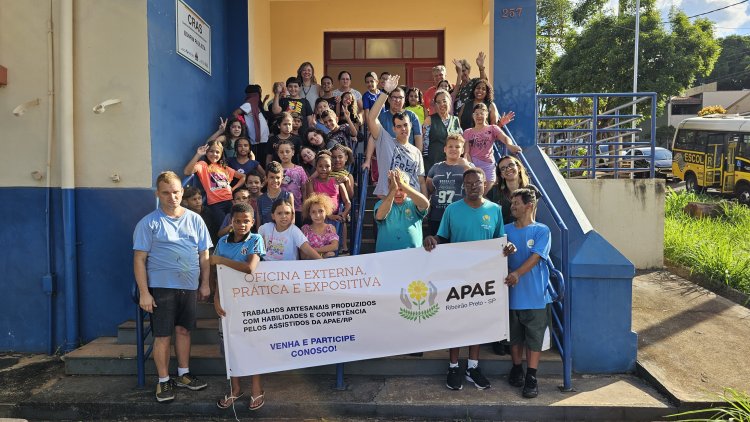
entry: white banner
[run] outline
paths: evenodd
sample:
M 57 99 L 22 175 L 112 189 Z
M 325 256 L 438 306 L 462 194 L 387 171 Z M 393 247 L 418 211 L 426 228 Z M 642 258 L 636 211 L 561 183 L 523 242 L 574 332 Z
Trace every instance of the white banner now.
M 179 54 L 211 76 L 211 29 L 207 22 L 182 0 L 176 0 L 176 49 Z
M 228 376 L 242 376 L 484 343 L 508 338 L 508 292 L 504 280 L 507 274 L 507 260 L 502 253 L 506 238 L 491 240 L 440 245 L 429 253 L 420 248 L 322 260 L 261 262 L 253 275 L 246 274 L 218 265 L 219 291 L 222 305 L 228 315 L 222 319 Z

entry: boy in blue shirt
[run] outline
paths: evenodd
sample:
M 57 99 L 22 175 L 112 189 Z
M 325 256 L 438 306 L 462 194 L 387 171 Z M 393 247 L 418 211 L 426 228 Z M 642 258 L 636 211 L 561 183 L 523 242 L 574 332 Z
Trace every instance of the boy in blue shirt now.
M 235 203 L 230 210 L 231 220 L 231 231 L 218 240 L 214 254 L 210 258 L 210 265 L 224 265 L 236 270 L 249 274 L 253 273 L 265 252 L 264 242 L 260 235 L 250 232 L 254 222 L 254 211 L 248 203 Z M 224 409 L 231 407 L 242 395 L 239 377 L 231 377 L 231 394 L 217 401 L 217 407 Z M 250 410 L 256 410 L 263 406 L 264 401 L 260 375 L 253 375 L 252 380 Z M 218 315 L 222 317 L 226 316 L 226 312 L 222 308 L 215 278 L 212 278 L 212 289 L 214 293 L 214 306 Z M 220 325 L 219 334 L 223 348 L 223 333 Z
M 522 395 L 527 398 L 538 397 L 538 388 L 536 375 L 541 352 L 549 347 L 549 317 L 551 298 L 546 288 L 549 278 L 549 272 L 546 262 L 549 256 L 551 244 L 551 236 L 549 228 L 543 224 L 535 222 L 537 199 L 537 191 L 529 188 L 522 188 L 514 191 L 511 197 L 511 212 L 516 221 L 504 227 L 509 241 L 517 245 L 518 252 L 508 258 L 509 273 L 504 283 L 509 286 L 510 332 L 511 353 L 513 365 L 509 375 L 509 382 L 512 386 L 519 387 L 523 386 Z M 527 370 L 524 378 L 522 363 L 524 344 L 526 349 Z

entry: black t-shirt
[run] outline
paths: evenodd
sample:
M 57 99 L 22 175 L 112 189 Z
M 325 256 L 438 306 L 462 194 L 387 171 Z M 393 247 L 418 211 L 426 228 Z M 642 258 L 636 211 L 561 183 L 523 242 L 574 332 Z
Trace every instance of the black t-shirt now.
M 302 119 L 302 126 L 299 132 L 301 132 L 308 128 L 308 122 L 307 117 L 313 114 L 313 111 L 307 99 L 303 98 L 298 99 L 284 98 L 279 99 L 279 104 L 283 112 L 298 113 Z
M 278 135 L 270 135 L 268 142 L 272 149 L 268 151 L 271 156 L 273 161 L 281 162 L 281 161 L 276 152 L 277 150 L 278 144 L 281 140 Z M 295 149 L 292 159 L 293 164 L 299 164 L 299 154 L 301 143 L 301 139 L 299 136 L 292 134 L 289 138 L 285 139 L 291 141 L 294 145 Z

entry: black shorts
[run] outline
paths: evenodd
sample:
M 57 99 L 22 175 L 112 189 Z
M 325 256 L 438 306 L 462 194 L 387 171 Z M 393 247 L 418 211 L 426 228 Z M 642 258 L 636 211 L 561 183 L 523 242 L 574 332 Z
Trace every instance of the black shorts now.
M 162 288 L 152 288 L 151 293 L 154 299 L 155 304 L 154 311 L 151 317 L 152 332 L 154 337 L 167 337 L 172 335 L 175 326 L 181 326 L 188 330 L 193 330 L 196 324 L 197 290 L 189 290 Z
M 509 327 L 510 325 L 510 344 L 514 345 L 525 344 L 528 349 L 539 353 L 545 349 L 545 337 L 549 336 L 550 308 L 549 303 L 546 308 L 538 309 L 510 310 Z

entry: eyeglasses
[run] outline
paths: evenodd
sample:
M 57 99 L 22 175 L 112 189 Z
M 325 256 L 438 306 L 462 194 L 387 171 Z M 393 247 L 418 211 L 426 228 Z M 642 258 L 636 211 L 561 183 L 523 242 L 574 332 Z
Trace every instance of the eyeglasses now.
M 503 173 L 510 169 L 514 169 L 518 166 L 514 163 L 512 163 L 505 166 L 502 166 L 498 168 L 501 173 Z
M 479 180 L 481 181 L 471 182 L 464 182 L 464 186 L 467 188 L 473 188 L 482 186 L 484 183 L 484 181 L 483 181 Z

